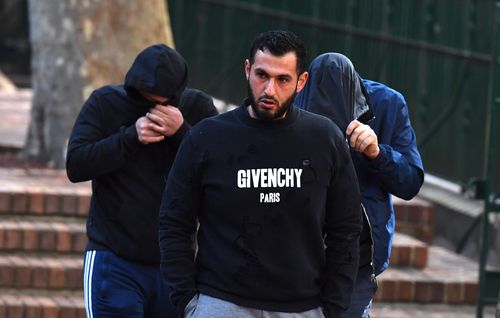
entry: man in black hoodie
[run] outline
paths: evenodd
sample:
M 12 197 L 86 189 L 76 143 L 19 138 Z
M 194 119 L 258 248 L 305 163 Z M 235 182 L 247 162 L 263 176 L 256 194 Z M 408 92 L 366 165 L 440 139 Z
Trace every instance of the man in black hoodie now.
M 84 297 L 88 317 L 178 317 L 168 300 L 170 290 L 161 277 L 159 270 L 158 225 L 157 220 L 160 201 L 166 178 L 175 157 L 179 143 L 190 126 L 203 118 L 217 114 L 211 98 L 200 91 L 185 88 L 187 81 L 187 65 L 181 55 L 167 46 L 161 44 L 148 47 L 137 56 L 126 76 L 124 85 L 105 86 L 94 91 L 85 103 L 77 118 L 69 141 L 66 166 L 69 179 L 73 182 L 92 180 L 92 196 L 87 223 L 88 244 L 86 250 L 84 272 Z

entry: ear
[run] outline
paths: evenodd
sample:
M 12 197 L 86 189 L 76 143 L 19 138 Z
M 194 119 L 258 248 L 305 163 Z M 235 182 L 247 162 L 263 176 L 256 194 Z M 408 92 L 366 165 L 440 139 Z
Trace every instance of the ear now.
M 308 72 L 302 72 L 304 73 L 300 74 L 298 79 L 296 93 L 300 92 L 306 84 L 308 77 Z
M 250 66 L 250 62 L 247 58 L 245 61 L 245 70 L 246 78 L 247 80 L 249 79 L 251 64 Z

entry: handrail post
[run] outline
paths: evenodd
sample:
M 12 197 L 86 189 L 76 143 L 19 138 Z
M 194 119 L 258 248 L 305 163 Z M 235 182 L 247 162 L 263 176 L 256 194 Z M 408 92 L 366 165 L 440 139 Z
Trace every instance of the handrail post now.
M 490 101 L 487 114 L 486 140 L 485 144 L 484 183 L 484 212 L 482 216 L 482 232 L 480 245 L 479 272 L 479 276 L 477 300 L 476 314 L 477 318 L 482 318 L 486 295 L 485 285 L 488 283 L 486 279 L 487 271 L 486 270 L 489 246 L 489 216 L 498 206 L 494 201 L 492 181 L 494 173 L 494 140 L 493 136 L 496 130 L 498 108 L 500 103 L 498 88 L 500 72 L 498 65 L 500 45 L 500 1 L 497 1 L 494 28 L 493 56 L 491 67 L 491 78 L 489 90 Z

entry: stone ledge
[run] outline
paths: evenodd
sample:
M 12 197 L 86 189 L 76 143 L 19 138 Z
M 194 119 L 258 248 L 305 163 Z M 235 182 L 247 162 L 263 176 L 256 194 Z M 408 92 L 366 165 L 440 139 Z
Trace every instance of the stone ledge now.
M 21 221 L 13 220 L 7 220 L 0 223 L 0 250 L 3 252 L 55 252 L 63 254 L 72 253 L 78 253 L 82 255 L 87 242 L 86 231 L 84 222 L 65 221 L 54 221 L 48 217 L 46 221 L 39 217 L 38 219 Z
M 64 318 L 85 318 L 86 316 L 83 299 L 82 293 L 56 293 L 52 292 L 46 293 L 41 293 L 33 292 L 20 294 L 18 291 L 0 291 L 0 317 L 23 317 Z
M 73 257 L 53 256 L 55 257 L 43 257 L 16 255 L 0 255 L 0 288 L 29 288 L 43 290 L 81 290 L 82 286 L 82 280 L 83 256 Z
M 433 204 L 419 198 L 415 198 L 411 200 L 406 201 L 393 196 L 393 201 L 396 220 L 396 229 L 397 231 L 414 237 L 424 242 L 429 243 L 433 240 L 434 233 L 435 211 Z
M 427 244 L 409 236 L 401 233 L 396 232 L 393 240 L 393 244 L 391 253 L 390 264 L 391 267 L 409 267 L 422 269 L 426 267 L 428 259 L 428 248 Z
M 478 268 L 477 264 L 465 257 L 452 253 L 441 247 L 429 247 L 429 263 L 427 267 L 423 269 L 404 268 L 395 268 L 391 267 L 378 277 L 379 288 L 375 297 L 376 301 L 398 302 L 432 303 L 461 304 L 474 304 L 476 299 Z

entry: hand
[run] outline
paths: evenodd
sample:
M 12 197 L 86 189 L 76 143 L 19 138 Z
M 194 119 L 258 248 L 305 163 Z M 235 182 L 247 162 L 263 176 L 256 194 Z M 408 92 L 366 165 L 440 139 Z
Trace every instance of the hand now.
M 155 128 L 154 126 L 155 131 L 165 136 L 173 136 L 182 125 L 184 121 L 183 115 L 177 107 L 171 106 L 156 105 L 155 107 L 151 109 L 146 115 L 148 119 L 156 124 Z
M 135 124 L 136 129 L 138 136 L 139 141 L 143 144 L 153 143 L 162 141 L 165 137 L 157 131 L 162 128 L 150 120 L 145 116 L 138 118 Z
M 378 145 L 378 140 L 377 136 L 370 126 L 363 124 L 357 120 L 353 120 L 348 126 L 346 130 L 346 134 L 349 140 L 350 146 L 357 151 L 363 153 L 367 157 L 371 159 L 375 159 L 378 155 L 380 153 L 380 149 Z

